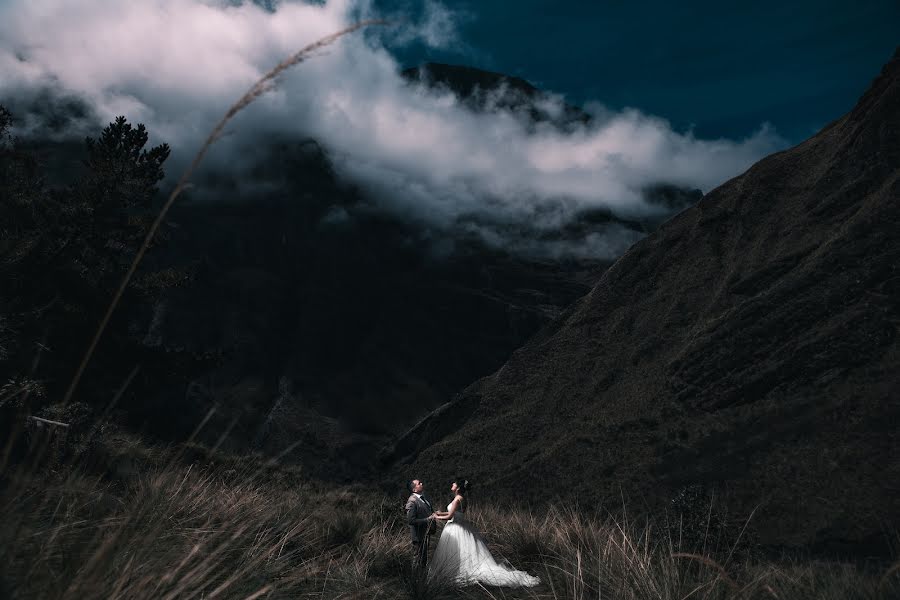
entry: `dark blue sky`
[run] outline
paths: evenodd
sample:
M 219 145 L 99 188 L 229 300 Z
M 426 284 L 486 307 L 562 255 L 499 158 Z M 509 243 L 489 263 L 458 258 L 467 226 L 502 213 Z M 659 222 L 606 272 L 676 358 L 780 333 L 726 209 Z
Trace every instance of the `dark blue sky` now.
M 799 142 L 850 109 L 900 43 L 900 0 L 707 1 L 645 0 L 455 0 L 444 5 L 469 16 L 461 21 L 460 34 L 466 49 L 434 51 L 417 45 L 396 52 L 407 66 L 426 60 L 465 64 L 521 76 L 543 88 L 562 93 L 574 104 L 596 99 L 613 108 L 631 106 L 668 119 L 679 131 L 693 125 L 699 137 L 744 137 L 769 120 L 788 141 Z M 421 12 L 422 0 L 377 0 L 378 5 L 392 11 Z

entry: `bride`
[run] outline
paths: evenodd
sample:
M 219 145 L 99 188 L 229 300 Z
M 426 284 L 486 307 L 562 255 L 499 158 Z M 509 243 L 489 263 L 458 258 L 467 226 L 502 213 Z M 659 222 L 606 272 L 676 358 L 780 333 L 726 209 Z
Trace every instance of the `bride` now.
M 540 584 L 540 579 L 525 572 L 512 569 L 496 562 L 492 556 L 484 539 L 473 525 L 465 516 L 467 505 L 466 495 L 471 487 L 469 481 L 459 477 L 450 487 L 455 496 L 445 512 L 435 512 L 435 519 L 447 522 L 442 532 L 432 559 L 431 575 L 454 580 L 457 584 L 465 585 L 478 583 L 495 586 L 522 586 L 531 587 Z

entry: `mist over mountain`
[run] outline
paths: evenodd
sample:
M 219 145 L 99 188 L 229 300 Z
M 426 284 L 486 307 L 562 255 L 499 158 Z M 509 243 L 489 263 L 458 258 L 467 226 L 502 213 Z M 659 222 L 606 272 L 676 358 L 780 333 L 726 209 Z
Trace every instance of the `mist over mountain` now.
M 482 85 L 480 103 L 489 102 L 492 110 L 476 110 L 454 90 L 434 85 L 409 85 L 408 75 L 381 43 L 402 44 L 406 40 L 442 47 L 456 43 L 453 12 L 435 5 L 414 23 L 374 29 L 367 36 L 352 36 L 302 65 L 239 117 L 203 163 L 210 179 L 228 175 L 251 186 L 253 166 L 266 158 L 271 139 L 316 140 L 326 150 L 338 177 L 359 187 L 378 206 L 425 229 L 460 229 L 497 248 L 552 257 L 563 255 L 609 259 L 619 255 L 635 238 L 612 226 L 606 236 L 561 244 L 551 233 L 583 211 L 608 210 L 625 219 L 659 218 L 666 212 L 645 201 L 643 189 L 661 183 L 706 191 L 786 143 L 764 122 L 747 140 L 705 139 L 673 130 L 665 120 L 630 109 L 612 111 L 597 104 L 590 120 L 578 112 L 563 129 L 490 97 L 494 92 Z M 154 142 L 165 141 L 174 149 L 166 171 L 172 182 L 220 115 L 266 70 L 307 43 L 345 27 L 356 18 L 382 16 L 368 2 L 332 1 L 321 3 L 283 2 L 264 8 L 252 3 L 157 2 L 124 4 L 100 0 L 80 4 L 77 11 L 59 0 L 15 1 L 0 5 L 0 66 L 7 75 L 1 100 L 17 115 L 16 132 L 26 138 L 79 139 L 121 114 L 148 127 Z M 560 95 L 544 91 L 535 112 L 564 115 L 573 110 Z M 524 247 L 519 227 L 552 235 L 545 245 L 538 240 Z M 132 44 L 132 27 L 137 27 L 148 44 Z M 193 196 L 204 195 L 200 185 Z

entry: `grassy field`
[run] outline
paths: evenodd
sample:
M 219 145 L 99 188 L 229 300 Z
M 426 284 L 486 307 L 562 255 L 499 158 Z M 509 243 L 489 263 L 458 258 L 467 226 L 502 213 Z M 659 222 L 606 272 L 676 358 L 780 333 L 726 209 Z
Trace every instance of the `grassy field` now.
M 262 458 L 212 455 L 200 447 L 152 448 L 132 436 L 116 432 L 83 452 L 75 462 L 55 443 L 37 447 L 37 456 L 15 467 L 4 466 L 0 499 L 1 597 L 90 599 L 97 598 L 470 598 L 755 599 L 900 599 L 900 564 L 868 569 L 849 564 L 808 560 L 775 561 L 758 558 L 738 539 L 688 543 L 678 526 L 631 521 L 608 514 L 582 514 L 553 509 L 534 512 L 490 505 L 489 497 L 473 497 L 471 515 L 485 535 L 495 555 L 542 578 L 540 587 L 524 590 L 472 587 L 459 589 L 446 582 L 426 580 L 409 567 L 409 536 L 403 520 L 400 499 L 362 486 L 336 487 L 306 480 L 300 471 L 266 462 Z

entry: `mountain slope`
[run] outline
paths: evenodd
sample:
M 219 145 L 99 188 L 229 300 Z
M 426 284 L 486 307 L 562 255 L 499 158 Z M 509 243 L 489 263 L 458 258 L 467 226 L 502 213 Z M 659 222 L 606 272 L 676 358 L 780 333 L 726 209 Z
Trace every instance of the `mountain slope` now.
M 731 508 L 746 516 L 759 505 L 753 521 L 762 543 L 827 549 L 880 548 L 900 513 L 900 350 L 896 336 L 900 323 L 900 55 L 898 51 L 853 110 L 798 147 L 770 156 L 715 190 L 630 249 L 605 274 L 593 290 L 522 348 L 497 372 L 475 384 L 403 437 L 388 457 L 401 462 L 395 470 L 435 480 L 463 473 L 489 495 L 537 502 L 572 495 L 580 505 L 621 504 L 622 494 L 635 501 L 630 506 L 661 507 L 685 485 L 700 484 L 727 494 Z

